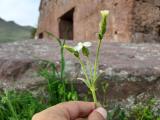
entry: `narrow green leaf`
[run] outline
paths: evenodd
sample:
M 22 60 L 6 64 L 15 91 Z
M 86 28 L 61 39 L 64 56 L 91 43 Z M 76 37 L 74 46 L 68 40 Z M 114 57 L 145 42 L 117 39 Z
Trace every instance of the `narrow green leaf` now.
M 79 52 L 77 51 L 74 52 L 75 57 L 79 58 Z
M 74 54 L 76 52 L 74 48 L 70 46 L 66 45 L 64 45 L 64 48 L 69 51 L 69 52 Z
M 57 40 L 60 46 L 62 46 L 62 43 L 60 39 L 58 38 L 53 34 L 51 32 L 45 31 L 45 34 L 46 32 L 48 36 L 52 37 L 52 38 Z
M 82 51 L 83 55 L 87 57 L 89 56 L 89 49 L 83 46 Z

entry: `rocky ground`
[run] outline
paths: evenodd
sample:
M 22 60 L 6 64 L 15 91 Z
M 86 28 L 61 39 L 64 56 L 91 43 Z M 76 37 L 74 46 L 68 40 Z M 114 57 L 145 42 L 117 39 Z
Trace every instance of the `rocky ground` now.
M 159 94 L 160 88 L 160 44 L 155 44 L 147 43 L 143 44 L 117 43 L 110 43 L 104 42 L 101 51 L 101 56 L 100 63 L 101 63 L 99 67 L 101 72 L 103 73 L 100 78 L 100 82 L 98 82 L 100 89 L 103 82 L 109 82 L 109 87 L 107 90 L 107 96 L 111 99 L 125 99 L 131 96 L 138 96 L 143 94 L 147 94 L 155 96 L 160 98 L 160 92 Z M 53 41 L 43 40 L 28 40 L 26 41 L 10 43 L 0 44 L 0 87 L 1 89 L 10 87 L 8 88 L 27 89 L 35 89 L 42 85 L 46 83 L 41 77 L 37 75 L 37 68 L 39 64 L 40 60 L 48 60 L 53 61 L 58 64 L 60 57 L 59 48 L 57 42 Z M 73 56 L 66 52 L 67 68 L 66 72 L 70 74 L 70 78 L 73 79 L 81 75 L 79 64 L 76 61 Z M 95 50 L 97 42 L 93 42 L 93 46 L 91 48 L 91 53 L 92 55 L 91 58 L 93 62 L 95 55 Z M 69 41 L 66 43 L 74 45 L 77 43 Z M 83 91 L 82 87 L 78 87 L 79 91 Z

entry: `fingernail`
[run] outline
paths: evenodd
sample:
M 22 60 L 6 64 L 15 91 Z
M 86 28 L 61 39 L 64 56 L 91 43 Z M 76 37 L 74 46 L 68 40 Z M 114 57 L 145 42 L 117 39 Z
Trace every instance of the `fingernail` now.
M 104 118 L 105 120 L 107 117 L 107 112 L 104 108 L 100 107 L 95 110 L 96 111 L 101 114 Z

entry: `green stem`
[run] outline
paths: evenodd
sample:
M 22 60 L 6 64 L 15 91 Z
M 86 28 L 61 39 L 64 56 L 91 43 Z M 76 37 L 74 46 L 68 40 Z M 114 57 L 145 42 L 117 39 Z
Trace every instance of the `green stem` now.
M 86 68 L 84 64 L 79 57 L 79 61 L 82 67 L 82 70 L 85 75 L 86 79 L 86 81 L 84 81 L 89 89 L 90 89 L 90 90 L 92 94 L 93 100 L 97 105 L 97 101 L 96 90 L 95 86 L 94 81 L 89 81 L 89 79 L 88 77 Z M 90 79 L 92 79 L 92 73 L 91 64 L 89 60 L 90 59 L 88 59 L 90 70 L 90 76 L 91 78 Z M 86 82 L 87 80 L 87 84 Z
M 60 44 L 61 50 L 61 79 L 63 79 L 65 75 L 65 63 L 64 50 L 65 40 Z
M 91 88 L 90 88 L 94 102 L 95 103 L 97 104 L 97 99 L 95 86 Z
M 99 40 L 99 41 L 96 53 L 96 58 L 94 66 L 94 83 L 96 81 L 97 77 L 97 69 L 99 62 L 99 54 L 102 40 Z
M 85 74 L 86 80 L 87 81 L 84 81 L 86 84 L 88 88 L 90 86 L 89 79 L 88 77 L 86 68 L 84 64 L 80 58 L 78 58 L 79 61 L 81 65 L 84 76 Z
M 64 76 L 65 65 L 64 54 L 64 48 L 65 47 L 61 46 L 61 80 L 63 80 Z
M 87 58 L 88 63 L 89 67 L 90 75 L 90 80 L 93 80 L 93 76 L 91 63 L 88 57 Z
M 92 84 L 93 86 L 91 90 L 94 102 L 97 104 L 97 99 L 96 92 L 95 83 L 97 79 L 97 69 L 99 62 L 99 56 L 101 45 L 102 40 L 99 40 L 99 41 L 96 53 L 96 58 L 94 66 L 94 69 L 93 82 Z
M 65 68 L 65 64 L 64 53 L 64 48 L 62 44 L 61 47 L 61 80 L 63 85 L 64 91 L 63 90 L 64 93 L 65 94 L 66 90 L 66 84 L 65 86 L 66 82 L 64 78 L 64 74 L 65 70 L 64 72 Z M 64 101 L 66 101 L 66 96 L 64 95 L 63 97 L 64 97 Z

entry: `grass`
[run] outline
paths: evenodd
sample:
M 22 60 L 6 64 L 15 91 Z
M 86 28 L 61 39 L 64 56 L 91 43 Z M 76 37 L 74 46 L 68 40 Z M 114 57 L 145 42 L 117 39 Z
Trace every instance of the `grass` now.
M 14 91 L 5 91 L 0 97 L 0 120 L 31 120 L 32 117 L 35 113 L 40 111 L 41 110 L 46 108 L 48 106 L 44 104 L 42 104 L 42 102 L 38 100 L 38 98 L 33 97 L 33 96 L 30 92 L 24 91 L 20 92 Z

